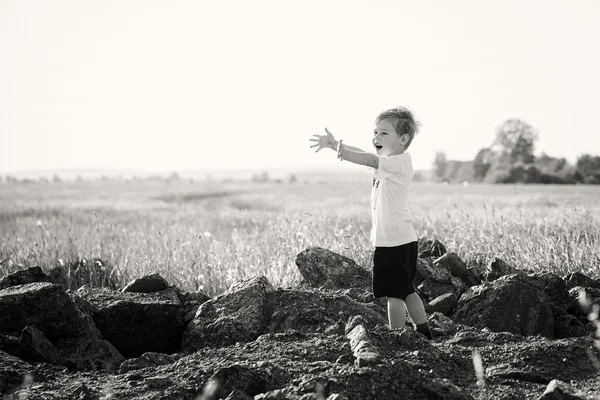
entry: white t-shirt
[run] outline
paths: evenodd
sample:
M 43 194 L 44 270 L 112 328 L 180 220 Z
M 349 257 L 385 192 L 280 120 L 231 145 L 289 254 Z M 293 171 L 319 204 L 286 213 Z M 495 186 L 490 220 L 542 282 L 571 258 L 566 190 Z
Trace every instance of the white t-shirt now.
M 409 152 L 397 155 L 389 156 L 378 156 L 379 160 L 378 167 L 373 173 L 373 184 L 371 196 L 371 205 L 372 227 L 370 240 L 373 246 L 380 247 L 390 247 L 397 246 L 419 240 L 412 224 L 412 215 L 406 206 L 413 173 L 412 161 Z

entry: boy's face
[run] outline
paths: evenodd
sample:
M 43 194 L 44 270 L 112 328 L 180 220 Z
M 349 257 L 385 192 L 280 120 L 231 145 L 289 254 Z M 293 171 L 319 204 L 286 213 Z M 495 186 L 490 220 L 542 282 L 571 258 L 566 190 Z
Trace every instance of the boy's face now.
M 376 127 L 374 131 L 374 135 L 372 141 L 377 154 L 380 156 L 386 156 L 396 154 L 400 154 L 404 151 L 408 137 L 407 133 L 401 136 L 397 134 L 391 121 L 384 120 L 376 122 Z

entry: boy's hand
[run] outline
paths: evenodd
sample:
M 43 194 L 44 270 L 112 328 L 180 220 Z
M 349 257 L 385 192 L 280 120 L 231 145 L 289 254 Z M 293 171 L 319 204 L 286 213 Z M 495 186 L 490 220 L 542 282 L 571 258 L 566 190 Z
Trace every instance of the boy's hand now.
M 320 151 L 323 148 L 329 148 L 335 150 L 338 144 L 331 133 L 325 128 L 326 135 L 312 135 L 316 137 L 309 140 L 313 142 L 317 142 L 314 145 L 310 146 L 312 148 L 317 147 L 316 152 Z

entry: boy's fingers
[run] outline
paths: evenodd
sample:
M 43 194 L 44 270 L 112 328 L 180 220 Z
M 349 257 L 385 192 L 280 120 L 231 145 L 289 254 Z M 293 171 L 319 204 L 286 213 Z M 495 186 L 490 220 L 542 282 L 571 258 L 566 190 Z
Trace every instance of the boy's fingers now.
M 317 144 L 313 144 L 315 145 L 311 145 L 310 148 L 316 147 L 320 145 Z
M 309 139 L 309 141 L 317 142 L 320 140 L 316 139 Z

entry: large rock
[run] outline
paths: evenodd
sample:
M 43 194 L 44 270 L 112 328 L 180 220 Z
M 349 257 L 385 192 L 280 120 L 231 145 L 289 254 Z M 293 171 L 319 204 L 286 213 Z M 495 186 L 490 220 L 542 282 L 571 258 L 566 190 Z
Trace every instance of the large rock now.
M 517 274 L 501 278 L 495 281 L 470 288 L 461 297 L 452 318 L 459 323 L 479 328 L 487 328 L 497 332 L 506 331 L 523 335 L 541 335 L 550 338 L 554 337 L 554 322 L 553 305 L 549 297 L 541 290 L 527 282 L 522 276 Z
M 170 353 L 179 351 L 182 337 L 185 327 L 184 318 L 187 310 L 180 302 L 177 291 L 173 289 L 151 293 L 136 293 L 120 292 L 104 289 L 95 289 L 85 286 L 76 291 L 76 295 L 84 299 L 93 306 L 93 320 L 105 339 L 111 343 L 126 357 L 137 357 L 146 352 L 155 352 Z
M 122 290 L 124 292 L 149 293 L 161 291 L 167 289 L 169 285 L 167 281 L 161 276 L 157 273 L 153 273 L 134 280 L 127 284 Z
M 481 282 L 467 267 L 465 263 L 454 253 L 447 253 L 442 256 L 438 258 L 434 261 L 434 266 L 438 268 L 442 268 L 447 270 L 451 275 L 458 278 L 468 287 L 474 286 L 480 284 Z
M 565 281 L 556 274 L 547 272 L 539 272 L 526 275 L 522 275 L 521 278 L 522 279 L 531 285 L 544 292 L 555 306 L 566 310 L 571 304 L 568 288 Z
M 62 286 L 49 283 L 29 283 L 0 290 L 0 332 L 21 332 L 26 326 L 34 326 L 42 332 L 53 343 L 60 339 L 68 338 L 89 337 L 102 338 L 91 318 L 79 310 Z
M 310 286 L 315 287 L 325 286 L 330 289 L 358 287 L 363 288 L 371 288 L 371 273 L 358 265 L 352 260 L 329 250 L 318 247 L 309 247 L 297 255 L 295 261 L 300 273 L 304 279 Z
M 90 338 L 80 338 L 78 339 L 67 339 L 58 342 L 57 347 L 61 359 L 60 363 L 68 367 L 73 370 L 89 370 L 94 371 L 103 370 L 111 372 L 115 372 L 119 366 L 126 359 L 109 341 Z
M 493 281 L 503 276 L 514 274 L 519 272 L 519 270 L 498 257 L 497 257 L 487 265 L 484 277 L 485 281 Z
M 465 283 L 459 278 L 455 276 L 446 268 L 436 266 L 431 259 L 421 258 L 417 258 L 417 274 L 413 283 L 422 299 L 426 302 L 431 301 L 440 296 L 448 293 L 452 293 L 458 298 L 466 289 Z
M 44 335 L 39 329 L 31 326 L 28 326 L 23 329 L 19 342 L 19 352 L 23 359 L 30 361 L 41 361 L 53 363 L 57 363 L 60 362 L 60 356 L 56 348 Z
M 206 346 L 222 346 L 231 345 L 237 342 L 246 342 L 254 340 L 263 332 L 269 321 L 272 309 L 268 301 L 268 294 L 274 290 L 271 284 L 263 275 L 233 284 L 227 291 L 213 299 L 202 304 L 199 308 L 194 318 L 189 324 L 183 336 L 183 351 L 192 352 Z
M 21 285 L 29 283 L 40 282 L 50 282 L 50 278 L 45 274 L 39 266 L 35 266 L 24 270 L 17 271 L 0 279 L 0 290 L 13 286 Z
M 437 312 L 447 314 L 455 308 L 458 303 L 458 297 L 453 293 L 446 293 L 425 304 L 425 311 L 430 314 Z
M 567 275 L 563 278 L 566 283 L 568 290 L 578 286 L 591 288 L 600 289 L 600 280 L 591 278 L 580 272 L 576 271 Z

